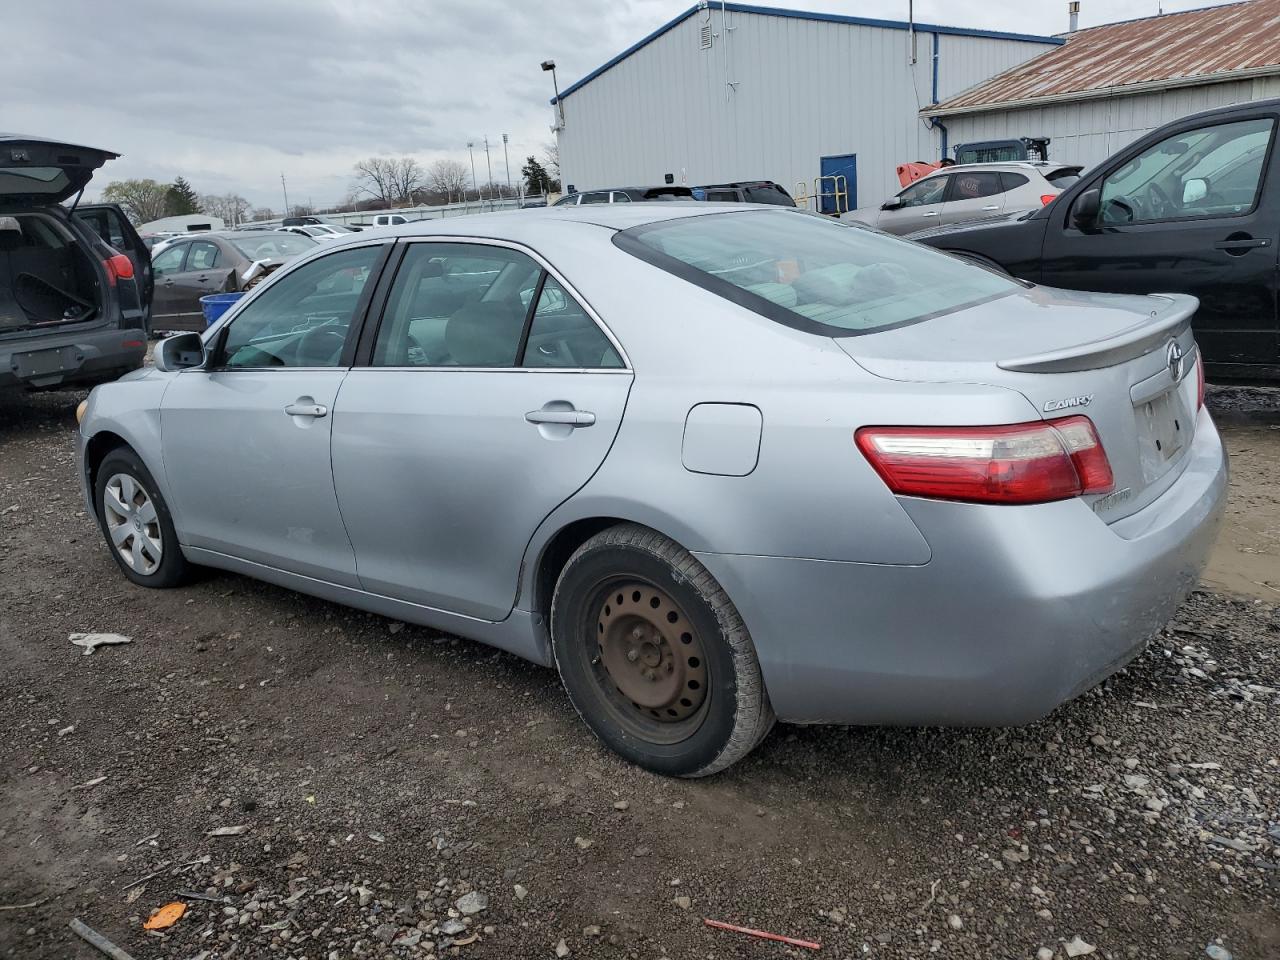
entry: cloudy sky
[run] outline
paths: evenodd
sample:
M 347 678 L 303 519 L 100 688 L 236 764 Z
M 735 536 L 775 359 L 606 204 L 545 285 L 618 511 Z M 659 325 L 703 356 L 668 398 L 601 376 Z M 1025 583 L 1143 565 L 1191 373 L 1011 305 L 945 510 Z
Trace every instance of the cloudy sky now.
M 500 134 L 509 133 L 513 183 L 523 159 L 551 140 L 550 76 L 539 70 L 541 60 L 554 58 L 563 88 L 691 5 L 691 0 L 223 0 L 187 5 L 158 0 L 49 0 L 5 4 L 5 55 L 0 60 L 0 128 L 108 148 L 124 155 L 100 173 L 95 185 L 127 177 L 186 178 L 202 193 L 240 192 L 254 204 L 281 208 L 280 174 L 286 175 L 291 203 L 335 204 L 348 193 L 353 162 L 372 155 L 414 155 L 425 163 L 444 155 L 468 162 L 466 143 L 490 138 L 494 180 L 505 181 Z M 916 0 L 917 21 L 1034 33 L 1065 31 L 1067 0 Z M 907 0 L 771 0 L 772 5 L 905 20 Z M 1158 0 L 1082 0 L 1081 26 L 1156 13 Z M 1164 0 L 1165 11 L 1203 6 L 1212 0 Z M 482 147 L 476 156 L 480 179 L 486 179 Z

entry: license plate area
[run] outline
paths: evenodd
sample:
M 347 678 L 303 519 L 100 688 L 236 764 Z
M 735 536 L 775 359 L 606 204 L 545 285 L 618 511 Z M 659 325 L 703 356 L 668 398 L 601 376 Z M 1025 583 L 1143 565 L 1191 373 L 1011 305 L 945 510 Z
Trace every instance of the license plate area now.
M 30 379 L 78 369 L 82 362 L 83 358 L 79 349 L 73 346 L 33 351 L 13 354 L 11 362 L 12 369 L 20 379 Z
M 1178 390 L 1172 389 L 1167 392 L 1135 407 L 1144 480 L 1149 483 L 1164 474 L 1190 441 L 1194 421 L 1186 411 Z

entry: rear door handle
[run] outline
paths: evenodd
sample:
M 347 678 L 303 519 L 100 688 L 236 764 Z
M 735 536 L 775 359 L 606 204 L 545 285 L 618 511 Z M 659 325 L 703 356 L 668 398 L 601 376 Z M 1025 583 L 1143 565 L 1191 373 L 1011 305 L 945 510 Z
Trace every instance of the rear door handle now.
M 1238 251 L 1243 252 L 1249 249 L 1268 247 L 1270 243 L 1270 238 L 1232 238 L 1215 243 L 1215 248 L 1223 251 L 1232 252 Z
M 525 420 L 532 424 L 563 424 L 575 427 L 589 427 L 597 421 L 593 412 L 574 410 L 554 410 L 540 409 L 525 413 Z
M 932 212 L 925 212 L 920 215 L 923 217 L 935 217 L 939 215 L 938 211 L 934 211 Z
M 982 210 L 987 211 L 995 211 L 1000 209 L 1000 205 L 986 205 L 981 208 Z
M 328 410 L 324 405 L 312 402 L 310 403 L 304 402 L 294 402 L 285 406 L 284 411 L 287 415 L 304 417 L 321 418 L 327 416 Z

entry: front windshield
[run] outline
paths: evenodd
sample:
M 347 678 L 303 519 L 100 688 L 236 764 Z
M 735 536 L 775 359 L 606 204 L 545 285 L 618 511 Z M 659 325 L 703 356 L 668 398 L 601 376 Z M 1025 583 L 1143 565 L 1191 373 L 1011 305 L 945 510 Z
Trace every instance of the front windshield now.
M 615 244 L 640 258 L 778 322 L 825 336 L 847 336 L 873 332 L 920 321 L 1018 291 L 1016 282 L 913 243 L 814 214 L 788 210 L 760 211 L 695 216 L 652 224 L 615 234 Z
M 258 236 L 232 237 L 230 242 L 247 258 L 252 261 L 267 259 L 287 258 L 305 253 L 315 248 L 317 242 L 309 237 L 287 232 L 274 232 Z

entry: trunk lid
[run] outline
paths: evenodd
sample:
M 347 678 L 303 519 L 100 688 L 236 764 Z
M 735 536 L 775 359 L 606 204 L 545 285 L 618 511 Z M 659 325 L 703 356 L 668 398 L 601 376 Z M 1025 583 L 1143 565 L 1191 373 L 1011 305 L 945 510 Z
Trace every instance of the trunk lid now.
M 0 203 L 39 206 L 58 203 L 81 191 L 96 171 L 108 160 L 118 158 L 118 154 L 109 151 L 30 136 L 0 133 Z
M 863 368 L 880 377 L 899 381 L 992 384 L 1017 390 L 1026 397 L 1045 420 L 1083 414 L 1094 423 L 1116 478 L 1113 492 L 1086 498 L 1099 516 L 1109 523 L 1140 510 L 1167 489 L 1180 473 L 1195 430 L 1197 415 L 1196 349 L 1190 323 L 1199 301 L 1186 295 L 1123 296 L 1037 288 L 924 322 L 866 336 L 837 339 L 837 343 Z

